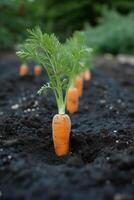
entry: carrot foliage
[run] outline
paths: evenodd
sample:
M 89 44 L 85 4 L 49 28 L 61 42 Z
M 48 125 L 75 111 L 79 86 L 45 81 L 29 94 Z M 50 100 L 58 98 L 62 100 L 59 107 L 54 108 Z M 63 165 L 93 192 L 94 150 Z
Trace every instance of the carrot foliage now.
M 78 31 L 73 34 L 73 37 L 69 38 L 64 45 L 67 50 L 71 55 L 71 61 L 72 61 L 69 65 L 69 66 L 71 69 L 71 75 L 70 79 L 71 83 L 70 83 L 72 87 L 74 86 L 74 82 L 77 76 L 79 75 L 87 69 L 89 69 L 89 68 L 91 64 L 91 57 L 92 49 L 87 47 L 86 43 L 86 39 L 84 33 L 82 32 L 78 32 Z
M 86 52 L 90 52 L 88 48 L 83 45 L 81 41 L 82 37 L 75 36 L 75 35 L 71 38 L 67 40 L 65 44 L 61 44 L 55 35 L 53 34 L 42 33 L 42 32 L 39 27 L 35 29 L 29 31 L 29 37 L 20 47 L 20 51 L 17 52 L 17 55 L 21 57 L 22 59 L 27 60 L 33 60 L 37 62 L 42 65 L 45 69 L 49 78 L 49 83 L 47 83 L 42 86 L 38 92 L 38 94 L 45 95 L 48 90 L 52 90 L 55 96 L 58 108 L 59 115 L 60 114 L 64 114 L 65 112 L 66 97 L 68 88 L 69 88 L 77 74 L 84 70 L 84 65 L 82 65 L 82 63 L 86 57 Z

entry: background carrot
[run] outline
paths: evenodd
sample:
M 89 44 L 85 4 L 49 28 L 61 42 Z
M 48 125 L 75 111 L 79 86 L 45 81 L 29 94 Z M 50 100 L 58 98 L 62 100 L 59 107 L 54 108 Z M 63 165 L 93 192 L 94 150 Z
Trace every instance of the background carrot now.
M 69 142 L 70 138 L 71 122 L 69 116 L 65 114 L 56 114 L 53 118 L 52 126 L 53 134 L 54 147 L 56 155 L 60 156 L 67 155 L 69 151 Z
M 86 80 L 87 81 L 91 79 L 91 74 L 90 70 L 86 70 L 84 73 L 84 80 Z
M 83 78 L 80 76 L 79 75 L 76 79 L 75 83 L 75 87 L 78 89 L 78 93 L 79 97 L 82 96 L 83 90 Z
M 36 76 L 40 76 L 42 71 L 42 67 L 39 65 L 38 65 L 34 67 L 34 75 Z
M 22 64 L 20 67 L 19 71 L 19 75 L 22 76 L 23 76 L 27 75 L 29 70 L 28 71 L 28 66 L 26 64 Z
M 78 108 L 78 103 L 79 99 L 78 90 L 77 88 L 69 88 L 68 92 L 67 93 L 67 101 L 66 99 L 67 103 L 67 110 L 71 113 L 77 112 Z

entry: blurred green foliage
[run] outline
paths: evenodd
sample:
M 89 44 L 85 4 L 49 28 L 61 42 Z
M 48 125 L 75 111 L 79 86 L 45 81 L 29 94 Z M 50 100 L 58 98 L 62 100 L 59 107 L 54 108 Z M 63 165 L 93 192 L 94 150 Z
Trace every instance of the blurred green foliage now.
M 95 48 L 96 49 L 100 52 L 107 52 L 115 54 L 120 53 L 134 53 L 134 13 L 131 13 L 126 16 L 123 16 L 118 13 L 114 11 L 107 11 L 103 14 L 105 15 L 99 20 L 99 25 L 95 27 L 92 27 L 89 25 L 86 26 L 85 31 L 86 36 L 88 45 Z
M 134 1 L 132 0 L 45 0 L 47 1 L 39 0 L 46 3 L 44 3 L 45 9 L 45 13 L 46 29 L 51 32 L 55 32 L 59 33 L 64 36 L 68 36 L 75 30 L 79 30 L 83 28 L 83 23 L 88 22 L 93 25 L 97 25 L 98 19 L 102 14 L 104 9 L 115 9 L 124 14 L 126 14 L 132 10 L 134 9 Z
M 4 49 L 13 48 L 15 44 L 22 41 L 26 36 L 26 30 L 27 28 L 31 28 L 38 24 L 39 24 L 40 26 L 41 22 L 40 20 L 44 11 L 41 6 L 37 3 L 37 1 L 33 3 L 31 1 L 27 0 L 0 0 L 0 49 Z
M 94 26 L 97 26 L 98 20 L 102 15 L 104 8 L 111 9 L 115 9 L 124 14 L 125 15 L 134 9 L 134 0 L 0 0 L 0 49 L 14 48 L 15 44 L 21 42 L 26 36 L 26 28 L 32 28 L 38 25 L 47 32 L 54 32 L 63 40 L 68 36 L 70 36 L 74 30 L 82 30 L 84 23 L 88 22 Z

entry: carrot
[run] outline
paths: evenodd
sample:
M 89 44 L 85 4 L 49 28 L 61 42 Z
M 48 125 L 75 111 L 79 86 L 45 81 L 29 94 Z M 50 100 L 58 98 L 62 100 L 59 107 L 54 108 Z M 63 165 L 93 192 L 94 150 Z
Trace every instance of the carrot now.
M 29 70 L 28 71 L 28 66 L 26 64 L 22 64 L 20 67 L 19 71 L 19 75 L 22 76 L 26 76 L 27 75 Z
M 78 93 L 79 97 L 82 96 L 83 90 L 83 78 L 80 76 L 79 75 L 76 79 L 75 83 L 75 87 L 78 89 Z
M 53 138 L 55 152 L 57 156 L 60 156 L 67 155 L 69 151 L 69 142 L 70 138 L 71 122 L 69 116 L 66 114 L 56 114 L 53 118 L 52 124 Z
M 84 79 L 87 81 L 91 79 L 91 74 L 90 70 L 86 70 L 84 73 Z
M 66 99 L 67 103 L 67 110 L 71 113 L 77 112 L 78 110 L 78 100 L 79 102 L 78 89 L 76 88 L 69 88 L 68 92 L 67 93 L 67 101 Z
M 71 126 L 71 122 L 69 116 L 65 114 L 65 109 L 67 100 L 67 96 L 68 88 L 75 86 L 75 79 L 76 81 L 76 86 L 78 90 L 78 95 L 81 96 L 83 87 L 83 81 L 82 77 L 76 78 L 80 73 L 84 71 L 87 62 L 86 61 L 89 55 L 87 49 L 89 49 L 79 42 L 82 38 L 76 37 L 68 39 L 65 44 L 61 44 L 55 35 L 53 34 L 48 35 L 47 33 L 42 33 L 39 27 L 34 30 L 29 31 L 30 35 L 28 40 L 21 46 L 21 50 L 16 53 L 23 59 L 30 60 L 32 59 L 38 63 L 41 63 L 45 70 L 48 76 L 48 82 L 43 85 L 38 92 L 39 95 L 46 95 L 49 90 L 53 93 L 57 106 L 58 110 L 58 114 L 53 117 L 52 126 L 52 131 L 54 146 L 55 151 L 58 156 L 67 155 L 69 151 L 69 145 Z M 72 98 L 73 94 L 70 93 Z M 34 49 L 33 47 L 34 44 Z
M 42 67 L 38 65 L 39 66 L 35 66 L 34 68 L 34 72 L 35 76 L 40 76 L 42 71 Z

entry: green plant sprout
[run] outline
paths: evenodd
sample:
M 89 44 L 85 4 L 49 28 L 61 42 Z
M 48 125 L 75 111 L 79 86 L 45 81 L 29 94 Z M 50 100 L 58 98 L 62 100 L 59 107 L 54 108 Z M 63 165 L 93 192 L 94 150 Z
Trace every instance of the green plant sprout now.
M 52 127 L 53 131 L 53 139 L 54 143 L 55 151 L 58 156 L 65 155 L 69 152 L 69 142 L 71 126 L 71 122 L 69 116 L 65 114 L 66 101 L 67 97 L 67 92 L 75 78 L 84 68 L 81 63 L 87 55 L 85 53 L 88 49 L 78 45 L 78 41 L 76 42 L 76 37 L 67 40 L 66 44 L 61 44 L 54 34 L 49 35 L 41 32 L 40 28 L 36 28 L 35 30 L 29 31 L 30 35 L 29 37 L 21 47 L 21 50 L 17 52 L 17 55 L 21 57 L 22 59 L 27 60 L 31 59 L 37 62 L 43 66 L 48 74 L 49 82 L 43 85 L 37 93 L 41 95 L 45 95 L 48 90 L 52 90 L 54 94 L 56 101 L 58 109 L 58 114 L 53 117 Z
M 30 36 L 21 47 L 21 50 L 17 52 L 17 55 L 21 57 L 22 59 L 27 60 L 31 59 L 43 65 L 48 75 L 49 79 L 49 83 L 43 85 L 39 91 L 38 90 L 38 94 L 43 94 L 44 96 L 48 90 L 48 89 L 52 90 L 55 96 L 58 108 L 58 113 L 61 114 L 65 114 L 66 96 L 67 91 L 70 86 L 72 79 L 73 75 L 74 77 L 80 67 L 78 69 L 79 60 L 81 60 L 82 54 L 83 56 L 84 49 L 78 51 L 77 47 L 75 47 L 75 43 L 71 43 L 67 42 L 69 44 L 67 45 L 62 45 L 59 41 L 54 34 L 49 35 L 45 33 L 43 34 L 39 27 L 34 30 L 30 31 L 29 30 Z M 72 68 L 69 66 L 71 64 Z
M 62 46 L 61 44 L 55 36 L 54 34 L 49 35 L 45 33 L 44 35 L 39 28 L 34 29 L 36 30 L 29 31 L 30 35 L 30 36 L 21 47 L 21 51 L 16 52 L 22 59 L 26 59 L 27 60 L 32 59 L 43 65 L 48 75 L 49 79 L 49 83 L 43 85 L 39 91 L 38 90 L 38 94 L 46 94 L 46 93 L 48 89 L 52 90 L 55 96 L 58 107 L 58 111 L 60 115 L 65 113 L 65 106 L 64 91 L 66 91 L 67 87 L 66 70 L 65 66 L 63 68 L 62 61 L 64 64 L 64 57 L 62 56 L 63 52 L 61 50 Z
M 71 61 L 72 61 L 69 65 L 72 70 L 71 76 L 70 79 L 70 86 L 73 87 L 77 76 L 78 76 L 87 69 L 89 69 L 90 58 L 92 53 L 92 49 L 87 47 L 86 45 L 85 36 L 82 32 L 77 32 L 79 31 L 75 32 L 71 38 L 67 39 L 65 44 L 64 45 L 67 51 L 70 52 L 71 56 Z

